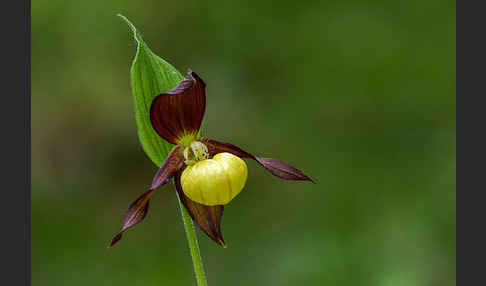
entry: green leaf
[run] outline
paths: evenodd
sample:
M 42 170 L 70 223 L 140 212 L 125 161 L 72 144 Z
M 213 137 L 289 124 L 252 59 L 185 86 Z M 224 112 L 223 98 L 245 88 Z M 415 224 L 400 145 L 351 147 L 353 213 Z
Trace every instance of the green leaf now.
M 147 155 L 160 168 L 173 146 L 161 138 L 152 127 L 150 120 L 150 107 L 153 99 L 159 94 L 169 91 L 178 85 L 183 79 L 183 75 L 170 64 L 159 57 L 151 51 L 134 25 L 124 16 L 119 14 L 118 16 L 122 18 L 129 26 L 133 32 L 137 45 L 137 51 L 131 67 L 131 82 L 134 101 L 135 115 L 137 128 L 139 139 L 143 149 Z

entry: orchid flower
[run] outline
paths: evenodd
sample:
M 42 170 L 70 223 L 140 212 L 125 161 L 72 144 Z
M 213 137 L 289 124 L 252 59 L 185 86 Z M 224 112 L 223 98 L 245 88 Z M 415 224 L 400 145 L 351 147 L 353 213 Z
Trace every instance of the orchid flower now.
M 150 198 L 156 189 L 174 178 L 176 190 L 182 203 L 195 223 L 215 242 L 219 245 L 225 247 L 220 225 L 224 207 L 243 189 L 246 182 L 248 173 L 246 164 L 241 158 L 253 159 L 274 175 L 285 180 L 304 181 L 315 182 L 301 171 L 280 160 L 272 158 L 257 157 L 232 144 L 198 136 L 206 105 L 205 88 L 205 83 L 196 73 L 189 71 L 186 77 L 171 91 L 156 96 L 152 102 L 150 110 L 150 120 L 155 131 L 165 140 L 175 145 L 154 177 L 150 189 L 131 204 L 126 212 L 121 231 L 111 240 L 110 247 L 119 241 L 126 230 L 142 221 L 148 212 Z

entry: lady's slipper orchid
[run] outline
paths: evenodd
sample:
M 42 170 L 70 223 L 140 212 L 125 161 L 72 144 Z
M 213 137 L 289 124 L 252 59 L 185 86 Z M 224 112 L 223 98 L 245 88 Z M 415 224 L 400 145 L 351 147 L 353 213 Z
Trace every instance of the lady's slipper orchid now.
M 147 213 L 150 198 L 156 188 L 168 182 L 174 176 L 175 186 L 181 201 L 196 224 L 214 241 L 224 247 L 225 243 L 220 228 L 220 224 L 224 205 L 230 202 L 244 187 L 247 177 L 247 166 L 241 158 L 249 158 L 255 160 L 274 175 L 282 179 L 315 182 L 301 171 L 278 159 L 257 157 L 231 144 L 205 138 L 198 138 L 198 134 L 205 110 L 205 84 L 199 76 L 190 70 L 185 79 L 180 82 L 178 86 L 168 92 L 159 95 L 153 100 L 150 111 L 150 118 L 153 128 L 162 138 L 175 145 L 153 179 L 151 188 L 131 204 L 125 215 L 122 230 L 111 240 L 110 247 L 119 241 L 124 231 L 143 220 Z

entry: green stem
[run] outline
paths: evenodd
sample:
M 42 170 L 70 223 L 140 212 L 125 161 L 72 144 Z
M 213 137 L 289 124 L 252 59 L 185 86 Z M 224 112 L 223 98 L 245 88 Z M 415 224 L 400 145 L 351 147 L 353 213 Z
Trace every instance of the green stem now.
M 204 270 L 204 268 L 200 252 L 197 238 L 193 221 L 188 212 L 182 203 L 177 192 L 176 192 L 178 199 L 185 230 L 191 254 L 194 267 L 195 274 L 198 286 L 208 286 Z

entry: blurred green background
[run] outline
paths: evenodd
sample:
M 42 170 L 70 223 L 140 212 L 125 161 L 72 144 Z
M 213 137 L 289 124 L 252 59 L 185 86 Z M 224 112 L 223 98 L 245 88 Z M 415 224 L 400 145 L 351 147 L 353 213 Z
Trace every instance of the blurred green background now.
M 127 206 L 148 188 L 156 169 L 139 146 L 135 125 L 129 71 L 136 47 L 127 25 L 115 14 L 122 13 L 135 23 L 153 51 L 185 73 L 189 66 L 207 82 L 207 108 L 203 131 L 211 138 L 231 142 L 255 154 L 283 159 L 310 174 L 319 184 L 283 181 L 272 176 L 254 162 L 248 162 L 249 178 L 245 190 L 225 208 L 222 229 L 229 248 L 221 249 L 198 230 L 209 285 L 456 285 L 456 142 L 455 1 L 252 1 L 96 1 L 32 0 L 32 285 L 195 285 L 191 261 L 173 187 L 169 183 L 154 195 L 147 219 L 125 235 L 123 240 L 111 250 L 105 247 L 119 229 Z

